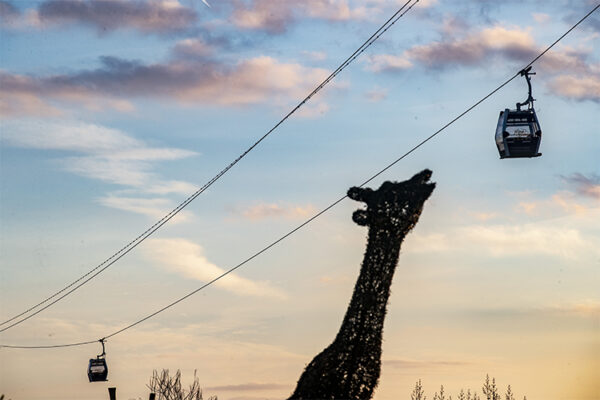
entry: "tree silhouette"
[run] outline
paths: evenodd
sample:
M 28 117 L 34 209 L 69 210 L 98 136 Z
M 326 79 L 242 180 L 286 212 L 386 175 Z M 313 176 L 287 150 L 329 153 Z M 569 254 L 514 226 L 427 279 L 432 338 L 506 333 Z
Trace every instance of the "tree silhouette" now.
M 420 378 L 416 383 L 413 391 L 411 395 L 411 400 L 426 400 L 426 396 L 425 395 L 422 386 Z
M 199 379 L 194 370 L 194 380 L 187 391 L 181 387 L 181 371 L 178 369 L 174 376 L 170 376 L 168 369 L 163 369 L 160 374 L 155 370 L 153 371 L 153 375 L 147 387 L 157 396 L 156 400 L 203 400 L 202 391 L 199 383 Z M 212 396 L 207 400 L 217 400 L 217 396 Z
M 450 396 L 448 397 L 450 398 L 446 399 L 444 391 L 444 387 L 445 386 L 441 385 L 439 394 L 436 392 L 434 395 L 434 400 L 452 400 L 452 397 Z
M 472 394 L 470 389 L 467 389 L 467 392 L 465 393 L 464 389 L 461 389 L 461 390 L 458 396 L 458 400 L 478 400 L 480 399 L 476 392 Z
M 487 375 L 486 376 L 486 380 L 482 388 L 482 391 L 484 395 L 485 395 L 487 400 L 500 400 L 500 395 L 498 392 L 498 390 L 495 382 L 495 378 L 492 378 L 492 381 L 490 382 L 489 374 Z
M 489 374 L 486 377 L 482 390 L 486 400 L 501 400 L 501 396 L 499 392 L 494 378 L 490 379 Z M 419 378 L 411 395 L 411 400 L 425 400 L 426 398 L 421 381 Z M 469 388 L 465 393 L 465 389 L 461 389 L 457 397 L 457 400 L 482 400 L 475 390 L 473 393 Z M 452 400 L 452 396 L 446 395 L 443 384 L 440 386 L 440 392 L 435 392 L 433 400 Z M 516 400 L 515 396 L 510 385 L 508 385 L 504 400 Z M 526 395 L 522 400 L 527 400 Z
M 515 398 L 512 392 L 511 386 L 509 384 L 507 390 L 505 397 L 505 400 L 515 400 Z

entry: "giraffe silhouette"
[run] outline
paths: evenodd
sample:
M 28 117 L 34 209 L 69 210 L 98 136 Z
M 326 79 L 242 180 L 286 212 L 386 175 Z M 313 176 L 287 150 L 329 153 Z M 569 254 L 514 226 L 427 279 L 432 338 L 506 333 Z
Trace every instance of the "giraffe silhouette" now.
M 432 172 L 426 169 L 404 182 L 384 182 L 378 190 L 354 187 L 348 190 L 348 198 L 366 203 L 366 208 L 353 212 L 353 219 L 356 224 L 369 227 L 367 246 L 360 272 L 350 303 L 339 331 L 333 342 L 312 360 L 304 370 L 290 399 L 370 399 L 380 377 L 382 335 L 387 303 L 393 276 L 397 263 L 401 244 L 404 238 L 417 223 L 425 202 L 429 198 L 436 184 L 429 182 Z

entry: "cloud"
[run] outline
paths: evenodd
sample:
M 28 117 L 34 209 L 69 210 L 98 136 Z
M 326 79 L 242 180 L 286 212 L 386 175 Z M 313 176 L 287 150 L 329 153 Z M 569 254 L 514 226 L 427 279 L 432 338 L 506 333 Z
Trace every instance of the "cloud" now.
M 594 243 L 594 239 L 582 234 L 581 230 L 547 224 L 497 225 L 474 225 L 457 228 L 448 233 L 440 233 L 425 235 L 415 234 L 411 239 L 411 244 L 407 251 L 423 253 L 438 252 L 449 252 L 462 251 L 472 253 L 474 248 L 480 253 L 488 254 L 494 257 L 506 257 L 528 255 L 542 255 L 572 259 L 577 259 L 582 256 L 597 254 L 600 255 L 600 251 Z
M 582 204 L 580 204 L 572 193 L 563 191 L 555 194 L 551 198 L 551 205 L 560 207 L 563 212 L 570 214 L 576 214 L 583 215 L 587 213 L 591 209 Z
M 468 311 L 478 316 L 479 318 L 483 317 L 495 319 L 504 319 L 508 317 L 513 320 L 518 317 L 533 321 L 548 317 L 555 318 L 573 317 L 580 318 L 589 318 L 596 319 L 600 317 L 600 302 L 596 299 L 586 299 L 577 301 L 569 301 L 558 304 L 549 304 L 537 306 L 523 307 L 512 307 L 479 309 L 472 309 Z
M 552 313 L 556 313 L 562 315 L 569 315 L 585 317 L 598 318 L 600 317 L 600 301 L 593 299 L 587 299 L 582 301 L 569 303 L 551 307 L 548 307 L 546 310 Z
M 487 250 L 494 256 L 500 256 L 535 253 L 572 258 L 577 257 L 579 252 L 589 248 L 590 244 L 584 238 L 578 230 L 561 228 L 550 229 L 546 227 L 492 225 L 494 226 L 474 226 L 462 229 L 461 233 L 465 241 L 474 245 L 486 246 Z
M 389 7 L 404 3 L 404 1 L 394 2 L 375 0 L 356 2 L 361 5 L 353 6 L 348 0 L 306 0 L 299 2 L 295 2 L 284 0 L 253 0 L 249 1 L 233 0 L 234 10 L 230 18 L 236 26 L 243 29 L 263 31 L 273 34 L 279 34 L 284 32 L 298 20 L 305 18 L 329 21 L 342 21 L 371 19 Z M 435 0 L 421 0 L 416 7 L 426 8 L 434 4 Z
M 112 109 L 122 112 L 130 112 L 135 108 L 130 102 L 117 95 L 105 97 L 93 95 L 94 87 L 85 87 L 85 82 L 81 82 L 77 85 L 68 85 L 63 82 L 53 82 L 53 78 L 43 78 L 14 74 L 0 70 L 0 87 L 4 88 L 0 95 L 0 116 L 20 117 L 25 116 L 41 116 L 45 117 L 62 116 L 66 113 L 59 106 L 58 102 L 65 102 L 82 106 L 91 111 L 101 111 L 105 109 Z
M 38 5 L 37 12 L 39 21 L 42 26 L 60 26 L 74 24 L 80 24 L 93 27 L 100 33 L 122 29 L 135 29 L 145 33 L 153 33 L 164 34 L 176 32 L 191 28 L 197 21 L 197 16 L 194 10 L 183 6 L 176 0 L 91 0 L 47 0 Z
M 0 85 L 3 89 L 0 99 L 0 110 L 5 115 L 13 115 L 19 108 L 10 106 L 14 97 L 26 99 L 43 99 L 44 105 L 39 112 L 48 113 L 54 109 L 56 102 L 93 105 L 112 104 L 125 98 L 170 98 L 183 103 L 197 103 L 231 105 L 244 105 L 262 102 L 280 103 L 303 97 L 329 74 L 325 69 L 310 68 L 294 63 L 282 63 L 270 57 L 257 57 L 241 61 L 236 65 L 230 66 L 202 56 L 203 51 L 208 55 L 209 51 L 200 41 L 185 41 L 178 44 L 174 51 L 178 56 L 187 55 L 187 59 L 176 58 L 164 63 L 146 65 L 139 62 L 112 57 L 101 57 L 101 67 L 94 70 L 86 70 L 70 74 L 41 77 L 12 74 L 0 71 Z M 26 110 L 34 109 L 35 104 Z M 188 58 L 193 53 L 194 57 Z
M 327 113 L 330 109 L 329 104 L 323 101 L 314 101 L 307 104 L 305 103 L 302 108 L 297 111 L 296 115 L 301 118 L 312 119 L 320 117 Z
M 376 88 L 365 93 L 365 96 L 369 101 L 374 102 L 378 102 L 386 99 L 388 94 L 388 90 L 383 88 Z
M 540 70 L 548 74 L 554 75 L 547 84 L 548 89 L 558 95 L 576 101 L 584 101 L 589 100 L 600 104 L 600 63 L 594 63 L 589 61 L 589 51 L 577 50 L 567 47 L 565 47 L 560 50 L 548 53 L 539 61 L 538 66 Z
M 445 35 L 449 35 L 454 36 L 461 34 L 468 31 L 470 26 L 469 24 L 463 16 L 455 15 L 450 15 L 443 18 L 442 26 L 439 31 Z
M 317 281 L 319 285 L 327 286 L 343 284 L 347 284 L 347 283 L 352 281 L 353 279 L 352 277 L 343 275 L 326 275 L 318 278 Z
M 144 189 L 147 193 L 163 195 L 174 193 L 185 194 L 190 194 L 198 190 L 198 186 L 184 181 L 170 180 L 166 181 L 159 181 L 154 183 L 150 183 L 145 186 Z
M 161 192 L 161 186 L 150 171 L 152 162 L 177 160 L 197 155 L 197 153 L 187 150 L 171 148 L 158 148 L 148 147 L 144 142 L 131 137 L 120 131 L 96 125 L 78 122 L 64 123 L 56 123 L 37 121 L 9 121 L 3 124 L 3 140 L 12 146 L 48 150 L 58 150 L 84 154 L 80 156 L 71 156 L 61 159 L 65 169 L 77 174 L 115 184 L 135 187 L 143 190 L 145 185 L 151 185 L 153 192 Z M 167 186 L 172 190 L 189 189 L 189 186 L 167 182 Z
M 472 212 L 471 214 L 478 220 L 484 222 L 495 219 L 499 217 L 499 214 L 495 212 Z
M 445 367 L 453 368 L 461 366 L 470 365 L 470 362 L 462 361 L 427 360 L 398 359 L 397 359 L 384 359 L 383 364 L 387 367 L 406 369 L 419 369 L 442 368 L 447 368 Z
M 317 210 L 311 205 L 302 206 L 292 205 L 281 205 L 274 203 L 261 203 L 245 208 L 232 210 L 233 213 L 244 217 L 251 220 L 260 220 L 270 218 L 286 218 L 290 219 L 307 218 L 315 214 Z
M 285 1 L 277 0 L 254 0 L 249 3 L 239 0 L 234 2 L 235 8 L 232 14 L 232 21 L 237 27 L 250 30 L 264 30 L 273 33 L 279 33 L 284 32 L 286 28 L 295 18 L 292 9 L 292 5 Z
M 452 65 L 476 65 L 493 55 L 503 55 L 513 59 L 524 60 L 531 56 L 535 50 L 533 46 L 534 42 L 529 32 L 518 28 L 510 29 L 499 26 L 486 28 L 478 32 L 470 34 L 461 39 L 447 38 L 441 41 L 413 47 L 406 52 L 408 59 L 415 60 L 424 65 L 431 68 L 442 68 Z
M 144 247 L 147 256 L 162 267 L 186 278 L 207 282 L 212 280 L 223 274 L 225 270 L 208 261 L 201 246 L 185 239 L 176 238 L 172 239 L 150 239 L 148 245 Z M 272 286 L 267 282 L 255 282 L 232 273 L 215 282 L 216 286 L 239 295 L 265 297 L 285 299 L 286 295 L 283 291 Z
M 8 122 L 3 129 L 3 138 L 12 146 L 50 150 L 59 150 L 92 153 L 101 152 L 111 152 L 115 150 L 138 148 L 143 146 L 142 142 L 127 135 L 120 131 L 96 125 L 75 122 L 70 124 L 61 124 L 38 121 L 28 122 Z
M 40 117 L 53 117 L 65 114 L 61 110 L 39 98 L 34 92 L 25 92 L 15 91 L 9 96 L 5 96 L 0 93 L 0 116 L 5 116 L 17 117 L 34 115 Z M 2 88 L 3 74 L 0 70 L 0 86 Z
M 5 0 L 0 0 L 0 21 L 7 23 L 9 23 L 15 19 L 20 16 L 19 10 L 11 3 Z
M 400 72 L 419 66 L 435 70 L 439 70 L 455 67 L 470 67 L 490 64 L 500 59 L 514 62 L 523 65 L 542 52 L 543 48 L 536 44 L 529 30 L 498 25 L 462 35 L 457 37 L 456 32 L 468 28 L 463 25 L 460 29 L 448 28 L 446 23 L 442 29 L 442 39 L 425 44 L 413 46 L 400 54 L 378 54 L 370 56 L 367 62 L 367 69 L 376 72 Z M 568 47 L 564 47 L 559 50 L 554 50 L 544 55 L 536 64 L 537 69 L 546 73 L 550 78 L 547 85 L 548 89 L 556 95 L 578 101 L 589 100 L 600 103 L 600 64 L 589 62 L 589 55 L 592 50 L 575 50 Z
M 361 6 L 352 8 L 346 0 L 310 0 L 305 3 L 303 11 L 307 17 L 332 21 L 340 21 L 362 19 L 366 18 L 368 14 L 368 8 Z
M 411 68 L 418 64 L 434 69 L 441 69 L 453 66 L 468 66 L 477 65 L 485 61 L 489 63 L 489 58 L 495 55 L 504 56 L 514 59 L 525 60 L 535 52 L 534 43 L 529 31 L 516 28 L 511 29 L 500 26 L 494 26 L 469 34 L 459 39 L 450 34 L 444 34 L 443 39 L 426 44 L 414 46 L 399 55 L 381 54 L 370 56 L 368 69 L 375 72 L 388 71 L 399 71 Z
M 192 151 L 174 148 L 150 147 L 145 143 L 118 130 L 80 122 L 71 122 L 55 123 L 48 121 L 15 121 L 7 120 L 2 127 L 2 141 L 9 146 L 72 153 L 77 154 L 65 156 L 59 159 L 60 164 L 65 170 L 78 175 L 117 185 L 146 194 L 165 195 L 173 193 L 187 195 L 193 193 L 197 188 L 192 184 L 180 181 L 162 180 L 153 171 L 156 162 L 181 160 L 198 154 Z M 103 205 L 146 215 L 156 218 L 167 213 L 162 210 L 170 211 L 169 202 L 159 199 L 125 198 L 110 196 L 98 200 Z
M 572 24 L 576 22 L 584 15 L 591 11 L 598 3 L 594 0 L 584 0 L 582 1 L 569 1 L 569 9 L 570 13 L 563 20 L 569 24 Z M 581 24 L 581 29 L 585 29 L 597 32 L 600 32 L 600 17 L 597 12 L 595 12 L 589 16 L 585 22 L 586 23 Z
M 589 216 L 598 211 L 598 204 L 597 200 L 600 199 L 600 180 L 595 174 L 589 178 L 581 174 L 577 173 L 567 177 L 561 177 L 565 182 L 576 190 L 574 191 L 562 190 L 557 192 L 545 199 L 529 199 L 530 194 L 523 194 L 526 198 L 519 201 L 516 207 L 517 212 L 526 214 L 531 216 L 554 217 L 564 215 L 568 215 Z
M 322 51 L 302 51 L 302 53 L 303 57 L 307 58 L 313 61 L 322 61 L 327 59 L 327 53 L 326 53 Z
M 105 206 L 144 215 L 156 220 L 160 220 L 172 210 L 176 207 L 167 199 L 163 198 L 143 198 L 121 197 L 111 195 L 98 199 L 99 203 Z M 169 222 L 174 223 L 188 221 L 192 215 L 185 211 L 181 211 Z
M 375 55 L 371 55 L 366 61 L 368 65 L 367 69 L 376 72 L 399 71 L 408 69 L 413 67 L 413 64 L 410 60 L 403 56 L 398 56 L 386 54 L 379 54 Z
M 550 82 L 549 87 L 552 91 L 564 97 L 579 101 L 590 100 L 600 104 L 600 74 L 596 75 L 591 75 L 582 77 L 566 75 L 560 76 L 554 79 Z
M 437 4 L 438 4 L 438 0 L 421 0 L 416 5 L 417 8 L 428 8 L 432 7 Z M 403 3 L 403 1 L 398 1 L 398 3 Z
M 285 389 L 289 388 L 290 384 L 268 383 L 246 383 L 242 384 L 225 385 L 217 386 L 213 386 L 205 388 L 213 392 L 218 392 L 225 391 L 229 392 L 234 391 L 242 391 L 246 392 L 251 391 L 274 390 Z
M 545 13 L 533 13 L 532 16 L 535 21 L 539 24 L 544 24 L 550 21 L 551 20 L 551 16 Z
M 576 193 L 582 196 L 589 197 L 600 201 L 600 176 L 592 173 L 589 177 L 579 173 L 575 173 L 569 176 L 563 176 L 562 179 L 570 185 L 575 187 Z
M 189 39 L 189 38 L 177 42 L 172 51 L 174 58 L 179 59 L 198 59 L 203 60 L 210 56 L 214 54 L 216 50 L 214 46 L 208 43 L 204 40 L 199 38 Z
M 517 210 L 526 214 L 531 215 L 535 214 L 535 213 L 539 207 L 539 202 L 531 201 L 530 202 L 526 201 L 521 201 L 517 206 Z
M 0 4 L 5 3 L 6 15 L 18 22 L 13 25 L 42 28 L 67 26 L 76 24 L 96 29 L 100 34 L 121 29 L 134 29 L 144 33 L 150 33 L 164 35 L 189 31 L 199 22 L 198 15 L 193 7 L 184 6 L 182 0 L 45 0 L 36 8 L 27 10 L 23 15 L 13 15 L 15 10 L 9 2 L 0 0 Z M 338 0 L 305 0 L 297 3 L 285 0 L 222 0 L 210 8 L 214 12 L 231 12 L 221 17 L 230 22 L 240 29 L 278 34 L 283 33 L 298 21 L 304 19 L 311 19 L 328 21 L 371 20 L 383 12 L 392 8 L 396 9 L 406 1 L 402 0 L 393 1 L 373 0 L 358 1 Z M 438 0 L 420 0 L 415 7 L 416 11 L 426 9 L 435 4 Z

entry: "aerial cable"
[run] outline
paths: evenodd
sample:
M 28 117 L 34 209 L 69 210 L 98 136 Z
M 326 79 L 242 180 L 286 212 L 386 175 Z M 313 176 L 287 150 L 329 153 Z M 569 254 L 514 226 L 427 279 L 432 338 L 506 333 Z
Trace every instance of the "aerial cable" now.
M 93 340 L 89 341 L 79 342 L 73 343 L 54 345 L 49 345 L 27 346 L 22 346 L 4 345 L 0 345 L 0 348 L 24 349 L 47 349 L 60 348 L 73 347 L 91 344 L 98 343 L 99 340 Z
M 1 333 L 29 319 L 55 304 L 75 291 L 97 276 L 118 261 L 164 225 L 218 180 L 273 132 L 349 65 L 384 33 L 419 2 L 419 0 L 408 0 L 371 36 L 322 82 L 265 134 L 256 141 L 246 150 L 210 180 L 180 204 L 144 232 L 90 271 L 52 295 L 24 311 L 0 323 L 0 327 L 13 321 L 18 320 L 1 329 Z M 28 316 L 23 316 L 31 312 Z
M 217 277 L 160 309 L 131 324 L 124 327 L 104 337 L 99 340 L 105 340 L 115 336 L 163 312 L 190 297 L 209 286 L 231 273 L 276 245 L 328 211 L 344 200 L 348 196 L 344 195 L 278 239 L 274 241 L 243 261 L 223 273 Z M 600 7 L 600 3 L 589 12 L 567 31 L 525 66 L 500 85 L 432 134 L 414 146 L 409 150 L 370 177 L 359 186 L 362 187 L 370 182 L 415 151 L 439 134 L 500 90 L 513 80 L 519 76 L 522 70 L 532 65 Z M 97 340 L 60 345 L 34 346 L 4 345 L 0 344 L 0 348 L 29 349 L 57 348 L 62 347 L 78 346 L 99 342 Z

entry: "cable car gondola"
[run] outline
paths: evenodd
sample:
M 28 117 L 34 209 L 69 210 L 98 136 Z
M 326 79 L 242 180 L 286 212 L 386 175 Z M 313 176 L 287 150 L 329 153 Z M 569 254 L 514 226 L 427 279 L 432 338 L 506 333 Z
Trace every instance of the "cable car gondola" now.
M 105 358 L 106 352 L 105 354 L 104 340 L 101 339 L 100 342 L 101 342 L 103 351 L 101 355 L 98 355 L 95 359 L 93 358 L 89 360 L 88 369 L 88 374 L 89 382 L 98 382 L 107 381 L 108 371 L 107 364 Z
M 500 113 L 496 130 L 495 137 L 497 146 L 501 159 L 510 158 L 536 157 L 541 156 L 539 149 L 542 133 L 533 105 L 532 89 L 529 75 L 535 75 L 530 66 L 521 71 L 520 75 L 526 78 L 528 86 L 528 97 L 525 102 L 516 104 L 516 110 L 506 109 Z M 521 107 L 527 105 L 527 110 L 522 110 Z

